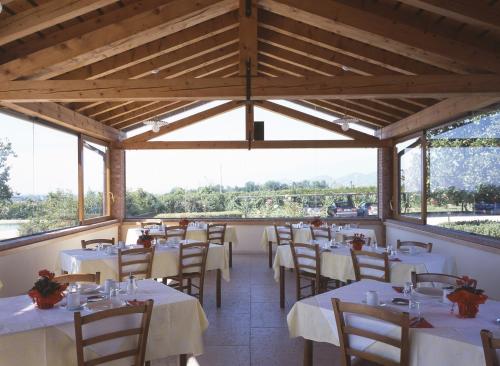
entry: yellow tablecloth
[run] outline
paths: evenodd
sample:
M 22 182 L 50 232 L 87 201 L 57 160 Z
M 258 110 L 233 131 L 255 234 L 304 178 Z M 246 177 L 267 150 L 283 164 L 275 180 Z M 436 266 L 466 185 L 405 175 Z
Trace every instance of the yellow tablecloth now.
M 188 227 L 186 235 L 186 239 L 191 240 L 202 241 L 206 241 L 206 228 L 202 228 Z M 235 226 L 226 226 L 225 240 L 226 244 L 230 241 L 234 247 L 238 244 L 238 240 Z M 141 233 L 141 229 L 136 227 L 127 229 L 126 244 L 135 244 L 138 238 Z M 162 230 L 151 230 L 150 233 L 152 234 L 159 233 L 163 234 L 165 232 Z
M 450 314 L 450 306 L 434 298 L 420 298 L 423 315 L 434 327 L 426 329 L 410 329 L 410 366 L 427 366 L 431 365 L 448 366 L 461 366 L 484 365 L 485 363 L 480 337 L 480 329 L 489 329 L 496 333 L 497 338 L 500 334 L 500 329 L 495 325 L 494 320 L 500 313 L 500 302 L 489 300 L 480 307 L 479 315 L 474 319 L 459 319 L 454 314 Z M 291 337 L 300 337 L 318 342 L 326 342 L 339 346 L 339 340 L 335 319 L 331 302 L 331 298 L 339 298 L 344 301 L 361 303 L 367 291 L 376 289 L 382 302 L 386 302 L 388 307 L 401 311 L 408 311 L 407 307 L 392 305 L 389 301 L 394 297 L 402 296 L 392 289 L 392 284 L 369 280 L 364 280 L 338 289 L 296 302 L 287 316 L 287 320 L 289 331 Z M 386 357 L 394 359 L 397 355 L 392 347 L 378 342 L 365 342 L 354 348 L 363 349 L 369 352 L 379 352 Z M 365 320 L 364 324 L 356 324 L 358 327 L 380 331 L 380 327 L 385 325 L 372 321 Z M 400 330 L 395 327 L 387 329 L 386 335 L 395 337 Z
M 63 270 L 72 273 L 91 273 L 100 272 L 102 282 L 106 279 L 118 279 L 118 255 L 109 255 L 102 251 L 91 251 L 80 249 L 73 249 L 71 250 L 65 250 L 60 252 L 57 270 Z M 159 278 L 176 275 L 178 274 L 179 249 L 161 245 L 156 248 L 153 261 L 152 278 Z M 207 263 L 206 270 L 211 270 L 220 269 L 222 273 L 222 278 L 228 281 L 230 279 L 228 254 L 224 247 L 213 244 L 210 245 L 207 257 Z
M 57 306 L 53 309 L 47 310 L 39 310 L 32 303 L 31 299 L 26 295 L 0 299 L 0 365 L 72 366 L 77 364 L 74 337 L 73 313 Z M 142 300 L 153 299 L 154 305 L 150 327 L 146 355 L 146 360 L 157 360 L 152 364 L 159 365 L 166 365 L 166 357 L 182 354 L 191 354 L 198 355 L 203 353 L 203 345 L 202 334 L 208 326 L 207 318 L 197 299 L 157 282 L 150 280 L 138 281 L 138 292 L 134 295 L 124 295 Z M 84 315 L 90 312 L 82 311 Z M 112 363 L 117 365 L 122 363 Z

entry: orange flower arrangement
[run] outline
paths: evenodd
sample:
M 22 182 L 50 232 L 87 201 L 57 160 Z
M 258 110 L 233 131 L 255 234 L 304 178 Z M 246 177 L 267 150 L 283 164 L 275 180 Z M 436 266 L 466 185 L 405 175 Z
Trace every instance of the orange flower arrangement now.
M 39 271 L 38 274 L 40 277 L 35 283 L 33 288 L 28 292 L 29 297 L 30 296 L 40 309 L 47 309 L 51 308 L 64 297 L 63 292 L 66 288 L 66 285 L 61 284 L 57 282 L 53 281 L 55 274 L 45 269 Z
M 179 226 L 182 226 L 187 227 L 189 223 L 189 220 L 185 218 L 181 219 L 179 222 Z
M 310 223 L 310 224 L 315 227 L 319 227 L 324 224 L 323 223 L 323 222 L 319 217 L 315 217 Z
M 458 317 L 463 318 L 475 318 L 479 310 L 479 305 L 485 303 L 488 297 L 483 292 L 485 291 L 478 289 L 476 289 L 477 281 L 467 276 L 463 276 L 461 279 L 457 280 L 457 288 L 451 293 L 447 295 L 448 299 L 454 303 L 457 303 L 459 311 Z
M 352 241 L 351 242 L 352 245 L 354 250 L 362 250 L 362 248 L 365 243 L 365 236 L 362 234 L 354 234 L 354 237 Z
M 153 236 L 149 235 L 149 230 L 147 229 L 143 230 L 141 230 L 142 235 L 140 235 L 137 241 L 137 244 L 145 246 L 143 247 L 145 248 L 150 248 L 153 240 Z

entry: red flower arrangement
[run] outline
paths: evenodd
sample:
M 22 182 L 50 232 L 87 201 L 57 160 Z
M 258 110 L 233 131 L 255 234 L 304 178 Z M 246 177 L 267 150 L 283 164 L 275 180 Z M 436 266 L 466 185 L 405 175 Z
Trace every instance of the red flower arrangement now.
M 189 223 L 189 220 L 185 218 L 181 219 L 179 222 L 179 226 L 187 227 Z
M 354 234 L 354 237 L 351 242 L 352 246 L 354 250 L 362 250 L 362 248 L 365 243 L 365 236 L 362 234 Z
M 461 279 L 457 280 L 457 288 L 451 293 L 447 295 L 448 299 L 454 303 L 457 303 L 459 311 L 458 317 L 463 318 L 475 318 L 479 310 L 479 305 L 485 303 L 488 297 L 483 293 L 484 291 L 480 289 L 476 289 L 477 281 L 467 276 L 463 276 Z
M 38 308 L 43 309 L 47 309 L 51 308 L 64 297 L 63 292 L 66 289 L 67 285 L 63 284 L 53 281 L 55 274 L 45 269 L 39 271 L 38 274 L 41 277 L 34 283 L 34 287 L 27 293 L 33 300 L 33 302 L 36 302 Z
M 323 223 L 323 222 L 319 217 L 315 217 L 310 223 L 310 224 L 315 227 L 319 227 L 324 224 Z
M 137 241 L 138 246 L 139 245 L 143 245 L 145 249 L 146 248 L 150 248 L 152 244 L 153 238 L 153 236 L 149 235 L 149 230 L 147 229 L 143 229 L 145 230 L 141 230 L 142 235 L 140 235 Z

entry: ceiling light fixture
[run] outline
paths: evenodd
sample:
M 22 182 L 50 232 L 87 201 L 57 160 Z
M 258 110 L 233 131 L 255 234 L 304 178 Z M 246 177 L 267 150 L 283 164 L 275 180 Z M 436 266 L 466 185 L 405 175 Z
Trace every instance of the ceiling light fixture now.
M 158 69 L 153 69 L 155 70 L 151 70 L 151 74 L 157 74 L 161 71 Z
M 170 123 L 166 121 L 162 121 L 160 118 L 156 118 L 156 117 L 149 120 L 143 122 L 145 126 L 146 125 L 151 126 L 154 133 L 158 133 L 161 127 L 165 126 L 169 124 Z
M 346 132 L 347 131 L 350 129 L 350 124 L 353 123 L 357 123 L 360 121 L 356 119 L 348 117 L 344 115 L 344 116 L 335 120 L 334 122 L 341 126 L 342 130 Z
M 350 71 L 350 68 L 348 66 L 342 65 L 342 67 L 341 67 L 343 71 Z

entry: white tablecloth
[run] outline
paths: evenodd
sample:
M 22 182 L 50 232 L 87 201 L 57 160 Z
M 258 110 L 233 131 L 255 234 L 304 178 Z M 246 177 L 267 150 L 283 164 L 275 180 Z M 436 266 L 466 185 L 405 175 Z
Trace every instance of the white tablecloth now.
M 28 365 L 67 366 L 76 365 L 76 353 L 74 339 L 74 332 L 73 313 L 58 306 L 52 309 L 44 310 L 37 309 L 27 295 L 0 299 L 0 365 Z M 184 354 L 191 354 L 198 355 L 203 353 L 202 333 L 209 326 L 206 316 L 197 299 L 157 282 L 150 280 L 138 281 L 138 292 L 133 295 L 122 295 L 124 299 L 154 300 L 154 305 L 148 339 L 146 355 L 146 360 L 157 360 L 152 364 L 157 365 L 167 364 L 165 358 L 175 355 Z M 82 315 L 90 314 L 88 310 L 83 310 Z M 120 319 L 116 318 L 107 321 L 115 321 Z M 113 324 L 118 327 L 121 323 Z
M 402 262 L 390 262 L 391 276 L 391 282 L 402 285 L 406 282 L 411 280 L 411 272 L 422 273 L 435 273 L 456 274 L 456 265 L 453 257 L 433 253 L 422 252 L 412 255 L 399 253 L 398 257 Z M 321 274 L 326 277 L 340 280 L 344 282 L 348 280 L 355 280 L 355 275 L 349 248 L 342 247 L 330 250 L 321 254 Z M 279 281 L 279 269 L 281 265 L 287 268 L 294 268 L 293 258 L 289 245 L 278 246 L 273 265 L 275 280 Z
M 90 273 L 101 272 L 101 282 L 109 278 L 114 279 L 118 279 L 118 254 L 111 255 L 107 254 L 103 251 L 92 251 L 80 249 L 72 249 L 60 251 L 58 266 L 57 270 L 63 270 L 72 273 Z M 152 274 L 152 278 L 159 278 L 176 275 L 178 274 L 179 248 L 169 248 L 163 245 L 156 247 L 153 263 Z M 213 244 L 210 245 L 207 257 L 207 263 L 206 270 L 211 270 L 220 269 L 222 273 L 222 277 L 227 281 L 230 279 L 228 255 L 226 250 L 222 246 Z
M 376 232 L 372 229 L 355 228 L 351 229 L 344 229 L 335 232 L 335 240 L 342 241 L 342 235 L 352 236 L 355 234 L 362 234 L 366 237 L 371 238 L 371 242 L 376 242 Z M 309 226 L 301 228 L 293 228 L 294 237 L 294 241 L 298 243 L 306 243 L 312 240 L 310 229 Z M 261 238 L 261 246 L 264 250 L 268 251 L 268 245 L 269 241 L 276 243 L 276 236 L 274 226 L 267 226 L 264 231 Z M 332 235 L 334 234 L 332 231 Z
M 206 227 L 202 228 L 188 227 L 186 235 L 186 239 L 190 240 L 201 241 L 206 241 Z M 237 245 L 238 241 L 236 230 L 234 226 L 227 226 L 225 236 L 225 244 L 231 242 L 234 248 Z M 138 238 L 141 233 L 141 229 L 136 227 L 127 229 L 126 244 L 135 244 Z M 150 230 L 150 234 L 164 234 L 164 230 L 156 230 L 152 229 L 154 230 Z
M 500 329 L 495 322 L 500 313 L 500 302 L 491 300 L 480 306 L 480 311 L 475 319 L 460 319 L 450 313 L 450 305 L 443 304 L 437 299 L 420 297 L 424 318 L 432 324 L 435 328 L 421 329 L 410 329 L 410 366 L 427 366 L 431 365 L 448 366 L 473 366 L 485 364 L 480 337 L 480 329 L 490 329 L 499 337 Z M 364 280 L 326 293 L 297 302 L 289 313 L 287 319 L 290 336 L 295 337 L 301 336 L 305 339 L 339 345 L 338 335 L 331 300 L 334 296 L 344 301 L 361 303 L 367 290 L 375 290 L 379 293 L 380 301 L 387 302 L 387 306 L 402 311 L 408 311 L 408 307 L 392 305 L 389 301 L 394 297 L 402 296 L 392 289 L 392 284 L 369 280 Z M 394 358 L 395 354 L 389 347 L 378 342 L 370 342 L 365 349 L 370 352 L 381 352 L 387 357 Z M 395 336 L 400 328 L 394 327 L 388 330 L 387 335 Z M 370 329 L 373 324 L 365 323 L 364 328 Z

